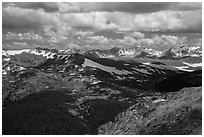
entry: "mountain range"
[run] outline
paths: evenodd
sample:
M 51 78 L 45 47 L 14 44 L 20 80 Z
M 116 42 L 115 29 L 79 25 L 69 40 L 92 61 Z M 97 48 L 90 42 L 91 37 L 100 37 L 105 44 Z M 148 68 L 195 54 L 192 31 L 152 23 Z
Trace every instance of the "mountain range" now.
M 152 49 L 138 47 L 134 49 L 114 48 L 107 50 L 99 50 L 95 49 L 87 51 L 73 49 L 65 50 L 47 49 L 43 48 L 14 50 L 2 50 L 2 86 L 3 122 L 3 134 L 152 134 L 171 134 L 191 134 L 195 133 L 200 134 L 201 120 L 194 121 L 195 126 L 189 126 L 194 123 L 189 119 L 196 119 L 191 116 L 195 113 L 200 120 L 200 108 L 197 110 L 195 106 L 199 106 L 201 97 L 202 75 L 202 49 L 198 46 L 188 46 L 184 45 L 177 48 L 172 48 L 165 51 L 159 51 Z M 154 122 L 150 121 L 155 118 L 160 128 L 162 125 L 162 118 L 166 121 L 165 126 L 170 126 L 169 132 L 156 128 L 154 133 Z M 187 119 L 188 131 L 184 124 L 182 128 L 177 123 L 183 120 L 183 115 Z M 132 126 L 135 123 L 142 126 L 140 128 Z M 183 131 L 180 132 L 172 126 L 176 126 Z M 142 121 L 147 124 L 139 124 L 138 120 Z M 169 104 L 172 108 L 166 111 Z M 190 108 L 192 111 L 187 110 L 186 107 Z M 136 121 L 132 119 L 138 117 Z M 183 104 L 178 106 L 174 104 Z M 179 115 L 178 119 L 175 115 Z M 185 103 L 188 104 L 185 108 Z
M 103 58 L 123 57 L 127 57 L 144 58 L 148 58 L 167 59 L 179 59 L 185 57 L 193 56 L 197 57 L 202 56 L 202 50 L 200 46 L 189 46 L 183 45 L 183 46 L 176 48 L 171 48 L 165 51 L 161 51 L 149 48 L 144 48 L 138 47 L 134 49 L 117 48 L 115 47 L 109 50 L 92 50 L 85 53 L 85 55 L 92 57 Z

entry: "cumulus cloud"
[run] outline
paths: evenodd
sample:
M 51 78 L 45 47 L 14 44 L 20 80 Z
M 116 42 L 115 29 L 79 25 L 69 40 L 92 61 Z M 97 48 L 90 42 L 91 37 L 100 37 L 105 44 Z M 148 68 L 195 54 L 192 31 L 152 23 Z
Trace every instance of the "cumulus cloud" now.
M 44 12 L 40 10 L 24 9 L 22 9 L 18 7 L 7 7 L 2 9 L 2 24 L 3 28 L 32 28 L 30 29 L 36 28 L 34 29 L 42 27 L 43 25 L 54 24 L 55 22 L 55 21 L 54 17 L 50 14 Z
M 72 43 L 68 43 L 70 44 L 66 45 L 65 50 L 66 48 L 71 49 L 69 48 L 74 49 L 80 49 L 80 46 L 78 44 Z
M 122 39 L 117 39 L 115 42 L 121 45 L 121 44 L 125 46 L 126 45 L 133 45 L 138 41 L 132 37 L 128 36 L 126 36 Z
M 102 36 L 89 36 L 91 37 L 87 37 L 87 41 L 85 42 L 90 43 L 96 43 L 105 44 L 109 44 L 112 40 L 112 39 Z
M 52 27 L 54 26 L 46 26 L 44 29 L 44 35 L 48 38 L 48 42 L 55 43 L 59 43 L 63 41 L 67 40 L 67 35 L 66 37 L 67 33 L 64 31 L 59 30 L 61 29 L 54 30 L 56 29 Z
M 93 34 L 95 35 L 102 36 L 108 37 L 106 38 L 116 39 L 120 39 L 124 37 L 125 35 L 124 36 L 123 32 L 120 32 L 116 30 L 112 30 L 108 29 L 109 30 L 103 30 L 97 31 Z
M 201 10 L 181 11 L 161 11 L 150 13 L 144 13 L 136 14 L 138 13 L 116 12 L 101 12 L 75 13 L 47 13 L 41 10 L 25 9 L 10 6 L 2 8 L 2 13 L 3 27 L 8 28 L 14 28 L 16 27 L 23 28 L 21 27 L 35 29 L 47 25 L 53 25 L 58 29 L 63 30 L 62 27 L 68 28 L 69 27 L 80 28 L 90 30 L 103 30 L 108 29 L 122 31 L 126 30 L 135 31 L 187 31 L 200 32 L 202 25 L 202 15 Z M 59 5 L 65 5 L 60 3 Z M 67 31 L 64 29 L 65 33 Z
M 37 41 L 43 41 L 42 43 L 51 47 L 56 47 L 65 48 L 65 45 L 71 44 L 71 47 L 92 47 L 93 45 L 104 48 L 116 46 L 124 47 L 127 46 L 131 47 L 136 45 L 151 46 L 156 48 L 161 44 L 160 48 L 169 47 L 172 45 L 178 45 L 179 40 L 183 41 L 185 40 L 172 36 L 157 36 L 147 38 L 144 32 L 168 32 L 172 33 L 177 32 L 201 32 L 202 28 L 202 10 L 201 3 L 3 3 L 2 14 L 2 27 L 10 32 L 3 36 L 3 41 L 16 40 L 25 40 L 26 42 L 30 39 Z M 26 28 L 27 32 L 23 31 L 17 33 L 11 32 L 15 29 L 22 30 Z
M 5 44 L 2 44 L 2 48 L 5 49 L 22 49 L 29 48 L 33 47 L 31 46 L 26 42 L 10 42 L 12 43 L 7 44 L 9 43 Z
M 43 37 L 33 32 L 29 33 L 30 32 L 26 33 L 19 33 L 9 32 L 5 35 L 5 39 L 8 40 L 38 40 L 39 41 L 43 39 Z
M 64 14 L 62 17 L 63 21 L 64 21 L 69 25 L 72 27 L 79 28 L 93 28 L 98 30 L 111 29 L 115 29 L 120 27 L 120 25 L 113 22 L 110 22 L 109 20 L 110 16 L 108 15 L 112 13 L 104 12 L 90 12 L 88 13 L 76 13 Z
M 67 13 L 68 11 L 68 13 L 75 12 L 80 12 L 81 10 L 82 9 L 74 4 L 68 2 L 64 2 L 62 3 L 57 3 L 57 4 L 59 8 L 59 12 L 63 13 Z
M 56 4 L 58 3 L 50 2 L 12 2 L 14 3 L 8 2 L 3 2 L 3 7 L 9 6 L 18 7 L 26 9 L 35 9 L 39 10 L 37 9 L 42 9 L 47 12 L 51 12 L 58 11 L 59 9 L 58 5 Z
M 64 21 L 68 23 L 71 27 L 75 27 L 88 28 L 98 30 L 110 29 L 115 30 L 122 31 L 120 30 L 143 31 L 159 31 L 163 32 L 167 31 L 172 32 L 178 31 L 177 32 L 181 31 L 186 32 L 184 31 L 200 32 L 201 28 L 202 20 L 201 12 L 202 11 L 199 10 L 195 11 L 161 11 L 152 13 L 140 14 L 135 14 L 120 12 L 98 12 L 80 13 L 76 13 L 66 14 L 62 17 Z M 193 19 L 191 18 L 195 19 L 193 21 L 189 21 L 189 19 Z
M 133 37 L 137 39 L 140 38 L 144 38 L 145 34 L 144 34 L 140 32 L 132 32 L 134 33 L 130 33 L 126 35 L 129 36 Z
M 93 35 L 94 32 L 90 31 L 78 31 L 74 34 L 76 35 L 84 37 Z
M 180 46 L 185 43 L 186 43 L 186 37 L 175 36 L 169 35 L 163 35 L 159 36 L 157 35 L 150 38 L 143 38 L 136 41 L 137 45 L 141 46 L 145 47 L 144 46 L 155 49 L 160 50 L 164 50 L 168 49 L 172 47 L 176 47 Z
M 149 31 L 180 31 L 189 29 L 192 26 L 198 26 L 199 24 L 200 18 L 201 16 L 194 17 L 196 21 L 196 22 L 189 24 L 187 21 L 186 15 L 188 15 L 188 18 L 193 17 L 192 14 L 192 12 L 182 12 L 164 11 L 159 11 L 161 12 L 157 12 L 149 14 L 140 14 L 136 15 L 134 20 L 136 24 L 134 27 L 136 28 L 134 29 Z
M 160 35 L 155 35 L 151 37 L 148 37 L 134 38 L 134 36 L 128 35 L 130 36 L 126 36 L 122 39 L 118 39 L 113 41 L 114 42 L 110 43 L 118 46 L 119 44 L 119 47 L 131 48 L 138 47 L 136 46 L 151 48 L 159 50 L 166 50 L 172 47 L 177 47 L 188 42 L 186 37 L 177 36 L 169 35 L 164 35 L 158 36 Z
M 26 42 L 11 42 L 14 44 L 12 45 L 24 47 L 28 46 Z

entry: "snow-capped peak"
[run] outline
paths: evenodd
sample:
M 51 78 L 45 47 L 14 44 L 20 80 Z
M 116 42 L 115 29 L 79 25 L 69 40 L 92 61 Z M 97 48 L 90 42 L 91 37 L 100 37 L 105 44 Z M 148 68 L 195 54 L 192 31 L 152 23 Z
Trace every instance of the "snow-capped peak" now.
M 13 55 L 20 54 L 24 52 L 37 55 L 43 55 L 41 56 L 48 58 L 46 59 L 50 58 L 54 58 L 54 55 L 57 53 L 53 53 L 49 51 L 37 49 L 24 49 L 22 50 L 9 50 L 7 51 L 8 55 L 11 55 L 9 56 Z

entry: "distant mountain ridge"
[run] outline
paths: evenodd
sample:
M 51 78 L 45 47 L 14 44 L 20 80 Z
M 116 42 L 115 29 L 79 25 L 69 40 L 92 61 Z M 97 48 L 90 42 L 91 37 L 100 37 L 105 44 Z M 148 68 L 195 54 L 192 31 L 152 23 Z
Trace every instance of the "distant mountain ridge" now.
M 94 50 L 86 51 L 86 52 L 75 49 L 61 50 L 42 48 L 31 49 L 13 50 L 2 50 L 2 52 L 3 74 L 7 74 L 13 67 L 12 68 L 10 64 L 14 64 L 11 62 L 17 62 L 15 66 L 15 69 L 20 69 L 18 70 L 24 69 L 23 67 L 33 67 L 41 66 L 42 62 L 46 68 L 51 65 L 53 67 L 55 66 L 57 69 L 61 62 L 62 64 L 66 65 L 61 68 L 65 68 L 67 63 L 70 62 L 70 56 L 72 56 L 77 53 L 78 54 L 89 58 L 99 60 L 97 59 L 109 58 L 113 59 L 116 57 L 128 57 L 131 59 L 153 59 L 157 60 L 161 59 L 166 60 L 179 60 L 181 61 L 186 58 L 188 60 L 187 63 L 192 63 L 190 64 L 185 64 L 183 63 L 180 65 L 171 66 L 171 68 L 175 68 L 179 70 L 186 71 L 190 71 L 188 72 L 194 71 L 194 66 L 192 68 L 192 65 L 198 65 L 199 67 L 202 63 L 201 56 L 202 56 L 202 52 L 201 47 L 197 46 L 189 46 L 183 45 L 183 46 L 176 48 L 170 48 L 169 50 L 163 51 L 159 51 L 149 48 L 145 48 L 137 47 L 136 49 L 132 49 L 120 48 L 115 47 L 111 49 L 107 50 Z M 154 65 L 150 62 L 146 61 L 148 62 L 143 62 L 144 64 L 149 66 Z M 45 62 L 49 65 L 44 64 Z M 162 64 L 161 61 L 160 64 Z M 24 66 L 20 67 L 18 66 Z M 198 63 L 196 64 L 193 63 Z
M 110 49 L 105 50 L 95 49 L 85 51 L 81 50 L 74 49 L 60 50 L 44 48 L 41 48 L 39 47 L 35 49 L 31 49 L 13 50 L 3 50 L 4 53 L 3 54 L 4 56 L 11 55 L 19 54 L 23 52 L 26 52 L 38 55 L 42 55 L 47 57 L 48 58 L 58 54 L 64 54 L 64 55 L 68 54 L 79 53 L 89 57 L 100 58 L 106 58 L 123 57 L 142 58 L 164 59 L 172 60 L 173 59 L 179 59 L 187 57 L 201 57 L 202 55 L 202 50 L 201 46 L 197 45 L 192 45 L 190 46 L 184 45 L 181 46 L 176 48 L 175 47 L 164 51 L 161 51 L 150 48 L 144 48 L 138 47 L 130 49 L 128 48 L 122 48 L 114 47 Z
M 183 46 L 176 48 L 171 48 L 165 51 L 160 51 L 149 48 L 138 48 L 138 47 L 134 49 L 118 48 L 115 47 L 111 49 L 107 50 L 91 50 L 85 53 L 84 55 L 91 57 L 102 58 L 123 57 L 121 56 L 127 57 L 144 58 L 148 58 L 167 59 L 179 59 L 185 57 L 201 57 L 202 55 L 202 50 L 200 46 L 189 46 L 183 45 Z

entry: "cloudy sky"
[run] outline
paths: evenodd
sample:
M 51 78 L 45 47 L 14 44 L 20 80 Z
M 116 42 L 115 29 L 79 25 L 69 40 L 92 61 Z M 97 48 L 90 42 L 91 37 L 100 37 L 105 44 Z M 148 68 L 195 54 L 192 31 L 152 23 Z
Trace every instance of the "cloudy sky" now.
M 118 47 L 133 48 L 137 46 L 140 46 L 163 50 L 184 44 L 201 44 L 202 18 L 202 3 L 197 2 L 191 3 L 174 3 L 166 2 L 162 3 L 122 2 L 119 3 L 115 2 L 98 2 L 64 3 L 28 2 L 21 2 L 17 3 L 5 2 L 2 5 L 2 34 L 3 48 L 8 49 L 16 49 L 41 47 L 61 49 L 77 48 L 82 49 L 91 49 L 95 48 L 100 49 L 108 49 L 114 47 Z

